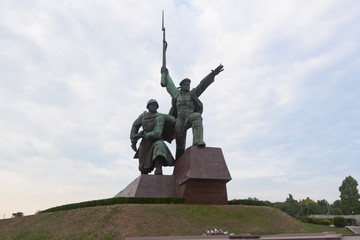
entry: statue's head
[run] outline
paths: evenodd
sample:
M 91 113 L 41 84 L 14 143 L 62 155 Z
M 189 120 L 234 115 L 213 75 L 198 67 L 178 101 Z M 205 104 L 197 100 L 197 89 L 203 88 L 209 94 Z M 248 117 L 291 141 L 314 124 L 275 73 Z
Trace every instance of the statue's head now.
M 190 86 L 191 80 L 187 78 L 183 79 L 180 83 L 180 87 L 182 91 L 188 91 L 190 90 Z
M 155 99 L 151 99 L 147 102 L 147 106 L 146 106 L 150 113 L 151 112 L 156 112 L 156 110 L 157 110 L 159 106 L 157 101 Z

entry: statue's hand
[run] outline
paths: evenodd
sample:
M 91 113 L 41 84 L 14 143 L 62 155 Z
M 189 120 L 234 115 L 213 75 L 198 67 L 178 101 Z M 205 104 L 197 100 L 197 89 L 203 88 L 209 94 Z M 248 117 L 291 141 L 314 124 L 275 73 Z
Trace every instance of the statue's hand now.
M 132 142 L 131 147 L 135 152 L 137 151 L 136 142 Z
M 216 76 L 217 75 L 224 70 L 223 67 L 223 65 L 221 64 L 214 70 L 212 70 L 213 75 Z
M 137 139 L 144 138 L 145 133 L 143 132 L 145 131 L 140 131 L 140 132 L 135 135 L 135 136 Z
M 141 138 L 144 138 L 145 137 L 145 133 L 142 131 L 139 132 L 135 135 L 132 137 L 131 142 L 131 143 L 136 145 L 137 141 Z
M 137 149 L 136 144 L 137 144 L 138 138 L 135 137 L 131 139 L 131 147 L 136 153 Z
M 169 72 L 167 68 L 165 67 L 161 67 L 161 74 L 165 73 L 168 74 Z

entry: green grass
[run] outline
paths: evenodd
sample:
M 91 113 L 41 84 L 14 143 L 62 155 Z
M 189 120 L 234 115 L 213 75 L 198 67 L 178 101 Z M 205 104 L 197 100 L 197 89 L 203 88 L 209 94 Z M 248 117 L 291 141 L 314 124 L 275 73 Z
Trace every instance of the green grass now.
M 353 234 L 345 229 L 327 227 L 327 226 L 303 223 L 274 208 L 267 207 L 232 205 L 228 206 L 218 206 L 166 204 L 119 204 L 110 206 L 100 206 L 64 211 L 38 214 L 19 218 L 0 220 L 0 240 L 27 239 L 35 240 L 56 239 L 66 240 L 87 239 L 122 239 L 133 236 L 164 236 L 185 235 L 200 236 L 208 230 L 216 228 L 238 234 L 244 233 L 257 234 L 306 233 L 335 232 L 342 234 Z
M 345 228 L 330 227 L 328 226 L 316 224 L 306 223 L 302 223 L 305 227 L 307 231 L 305 232 L 311 233 L 328 232 L 335 232 L 339 234 L 350 235 L 355 234 L 349 230 Z
M 30 240 L 47 240 L 51 239 L 51 235 L 50 234 L 46 234 L 41 232 L 33 234 L 29 231 L 27 232 L 23 232 L 25 233 L 20 234 L 13 238 L 13 240 L 21 240 L 25 239 Z M 1 239 L 8 239 L 4 237 L 5 238 L 0 238 Z

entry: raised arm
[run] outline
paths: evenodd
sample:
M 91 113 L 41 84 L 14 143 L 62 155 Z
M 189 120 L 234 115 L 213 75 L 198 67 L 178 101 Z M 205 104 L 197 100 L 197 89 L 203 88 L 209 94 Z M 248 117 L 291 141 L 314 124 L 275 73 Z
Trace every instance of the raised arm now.
M 198 97 L 203 93 L 210 84 L 214 82 L 214 79 L 216 75 L 217 75 L 224 70 L 222 64 L 220 64 L 217 68 L 213 70 L 205 77 L 204 77 L 195 89 L 195 92 Z
M 170 76 L 167 68 L 161 68 L 162 79 L 161 84 L 162 87 L 166 87 L 168 93 L 174 98 L 176 97 L 179 91 L 177 87 L 176 88 L 173 82 L 173 81 Z M 165 78 L 165 82 L 164 80 Z

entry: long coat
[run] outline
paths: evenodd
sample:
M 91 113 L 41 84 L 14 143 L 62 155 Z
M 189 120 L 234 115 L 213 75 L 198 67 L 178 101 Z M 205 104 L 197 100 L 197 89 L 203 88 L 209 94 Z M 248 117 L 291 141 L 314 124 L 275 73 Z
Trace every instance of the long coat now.
M 153 170 L 155 165 L 154 163 L 155 159 L 161 159 L 163 166 L 174 166 L 174 159 L 169 149 L 164 142 L 164 140 L 171 142 L 174 138 L 174 130 L 175 118 L 167 114 L 155 113 L 143 112 L 134 122 L 131 131 L 130 135 L 130 139 L 133 139 L 138 132 L 141 126 L 142 127 L 144 134 L 138 149 L 134 157 L 139 159 L 139 168 L 140 172 L 144 173 L 148 173 Z

